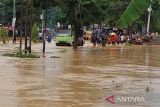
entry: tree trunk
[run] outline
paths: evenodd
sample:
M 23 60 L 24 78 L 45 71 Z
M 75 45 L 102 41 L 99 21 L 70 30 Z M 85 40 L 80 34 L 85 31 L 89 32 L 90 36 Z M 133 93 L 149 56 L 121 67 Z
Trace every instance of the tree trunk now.
M 21 5 L 20 9 L 21 7 L 20 14 L 21 14 L 20 18 L 21 16 L 20 21 L 20 49 L 19 51 L 21 54 L 22 50 L 22 33 L 23 35 L 22 30 L 22 23 L 23 11 L 23 0 L 21 1 Z
M 24 5 L 26 5 L 25 9 L 26 7 L 25 14 L 25 50 L 27 50 L 28 46 L 27 48 L 27 44 L 28 30 L 28 0 L 26 0 L 26 4 Z M 28 52 L 26 51 L 25 51 L 26 53 Z
M 147 21 L 148 17 L 148 15 L 147 17 L 148 13 L 149 12 L 145 11 L 144 16 L 144 33 L 147 34 L 147 27 L 148 19 Z
M 31 41 L 32 37 L 32 20 L 33 8 L 33 0 L 30 0 L 30 4 L 31 2 L 30 7 L 30 31 L 29 44 L 29 53 L 31 53 L 31 43 L 32 39 Z
M 75 24 L 74 27 L 74 38 L 73 49 L 77 49 L 78 47 L 78 42 L 79 32 L 80 28 L 78 24 Z

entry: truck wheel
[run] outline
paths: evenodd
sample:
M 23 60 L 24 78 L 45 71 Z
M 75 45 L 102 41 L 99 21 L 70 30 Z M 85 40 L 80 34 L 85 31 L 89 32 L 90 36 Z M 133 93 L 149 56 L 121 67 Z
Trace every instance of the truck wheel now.
M 81 46 L 84 46 L 83 40 L 81 43 Z
M 59 43 L 56 43 L 56 46 L 59 46 Z

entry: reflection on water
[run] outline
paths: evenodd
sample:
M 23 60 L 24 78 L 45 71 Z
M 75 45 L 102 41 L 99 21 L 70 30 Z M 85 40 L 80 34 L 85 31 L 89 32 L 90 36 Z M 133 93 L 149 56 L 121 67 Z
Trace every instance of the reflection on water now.
M 20 59 L 14 58 L 0 57 L 0 85 L 1 83 L 0 92 L 0 106 L 5 107 L 112 107 L 110 106 L 119 107 L 135 107 L 134 103 L 133 105 L 125 104 L 121 105 L 119 104 L 113 105 L 104 100 L 106 97 L 113 94 L 126 95 L 131 93 L 136 95 L 143 94 L 155 95 L 160 95 L 159 91 L 160 77 L 160 53 L 159 46 L 135 46 L 131 47 L 111 47 L 99 48 L 87 47 L 81 48 L 75 51 L 69 48 L 65 48 L 50 49 L 48 53 L 46 53 L 47 58 L 33 59 Z M 152 102 L 148 101 L 142 105 L 143 104 L 136 104 L 137 107 L 155 107 L 159 105 L 159 101 L 154 99 Z M 62 57 L 55 59 L 49 57 L 54 55 L 52 54 Z M 146 87 L 150 88 L 149 92 L 145 91 Z

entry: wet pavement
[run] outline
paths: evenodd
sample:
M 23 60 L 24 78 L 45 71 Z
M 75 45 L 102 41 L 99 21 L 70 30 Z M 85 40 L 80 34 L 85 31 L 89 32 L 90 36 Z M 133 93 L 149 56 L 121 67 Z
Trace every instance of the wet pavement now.
M 101 47 L 92 47 L 91 45 L 87 45 L 76 50 L 69 47 L 57 47 L 52 44 L 47 44 L 46 53 L 46 57 L 44 58 L 42 57 L 38 59 L 21 59 L 17 58 L 3 57 L 2 54 L 7 52 L 18 45 L 11 45 L 13 44 L 5 45 L 0 44 L 0 49 L 0 107 L 159 107 L 160 103 L 160 63 L 160 46 L 134 46 L 130 47 L 122 46 L 108 46 L 103 48 Z M 104 99 L 112 95 L 126 95 L 143 96 L 148 99 L 144 102 L 134 103 L 120 103 L 112 104 Z M 34 51 L 41 55 L 41 44 L 36 44 L 32 47 Z M 61 57 L 59 58 L 50 58 L 53 56 Z M 147 87 L 149 87 L 149 92 L 146 91 Z

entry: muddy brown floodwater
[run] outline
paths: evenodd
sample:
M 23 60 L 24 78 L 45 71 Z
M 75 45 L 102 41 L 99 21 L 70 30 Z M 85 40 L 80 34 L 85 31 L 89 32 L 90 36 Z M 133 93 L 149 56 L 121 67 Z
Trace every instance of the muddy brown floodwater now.
M 38 59 L 24 59 L 12 58 L 0 56 L 0 107 L 159 107 L 160 105 L 160 46 L 138 46 L 126 47 L 124 46 L 120 47 L 116 46 L 116 47 L 109 46 L 104 48 L 95 47 L 86 47 L 80 48 L 76 51 L 71 48 L 67 47 L 54 47 L 47 49 L 46 56 L 45 58 L 42 57 Z M 135 96 L 143 96 L 147 98 L 145 102 L 131 103 L 120 103 L 112 104 L 104 99 L 112 95 Z M 62 58 L 49 58 L 52 56 L 57 56 Z M 146 91 L 147 87 L 149 87 L 149 91 Z

